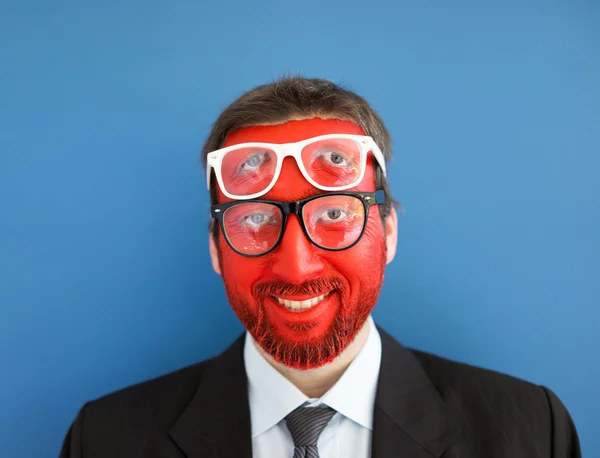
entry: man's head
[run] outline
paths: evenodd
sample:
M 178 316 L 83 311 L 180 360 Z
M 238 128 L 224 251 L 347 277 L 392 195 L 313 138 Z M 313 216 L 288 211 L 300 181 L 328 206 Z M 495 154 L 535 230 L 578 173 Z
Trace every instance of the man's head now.
M 367 146 L 367 135 L 372 138 L 383 154 L 379 161 L 391 158 L 390 139 L 382 121 L 363 98 L 328 81 L 302 78 L 287 78 L 257 88 L 243 95 L 223 112 L 215 123 L 203 149 L 204 165 L 209 153 L 222 148 L 252 143 L 289 144 L 325 136 L 340 135 L 350 145 L 356 138 L 353 174 L 362 158 L 360 183 L 350 180 L 352 187 L 343 191 L 347 195 L 321 189 L 332 178 L 317 178 L 310 184 L 311 175 L 290 156 L 282 160 L 280 174 L 271 189 L 255 198 L 213 208 L 213 215 L 221 219 L 221 227 L 213 222 L 210 238 L 211 255 L 215 271 L 222 276 L 230 303 L 238 317 L 265 351 L 277 360 L 291 367 L 309 369 L 330 362 L 343 351 L 361 329 L 377 300 L 382 283 L 385 265 L 393 259 L 396 246 L 397 222 L 389 186 L 374 153 L 375 145 Z M 252 170 L 276 159 L 274 146 L 269 156 L 255 148 L 249 158 L 230 160 L 232 170 Z M 210 183 L 212 204 L 230 203 L 231 188 L 221 189 L 213 175 Z M 346 156 L 319 149 L 320 160 L 325 155 L 329 165 L 344 165 Z M 373 205 L 373 192 L 382 189 L 385 199 L 380 205 Z M 247 174 L 235 182 L 242 188 L 248 184 Z M 319 197 L 299 207 L 289 203 Z M 298 210 L 285 217 L 283 207 Z M 311 158 L 315 149 L 305 148 Z M 362 145 L 364 156 L 358 152 Z

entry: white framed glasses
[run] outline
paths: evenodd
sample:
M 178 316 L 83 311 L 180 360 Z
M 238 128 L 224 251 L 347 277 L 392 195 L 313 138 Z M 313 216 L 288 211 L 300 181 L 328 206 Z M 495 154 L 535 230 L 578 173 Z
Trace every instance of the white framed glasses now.
M 294 158 L 302 174 L 309 183 L 322 191 L 343 191 L 358 185 L 364 177 L 368 153 L 371 152 L 385 175 L 386 169 L 384 155 L 371 137 L 351 134 L 329 134 L 311 138 L 295 143 L 279 144 L 255 142 L 234 145 L 211 152 L 207 155 L 207 185 L 210 190 L 211 172 L 214 170 L 217 181 L 224 195 L 231 199 L 238 200 L 256 199 L 270 191 L 275 184 L 280 174 L 284 158 L 290 156 Z

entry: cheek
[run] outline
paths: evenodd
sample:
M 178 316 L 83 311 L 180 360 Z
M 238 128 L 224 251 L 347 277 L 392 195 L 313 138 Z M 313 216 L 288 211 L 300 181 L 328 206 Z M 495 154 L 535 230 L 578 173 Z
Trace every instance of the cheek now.
M 262 269 L 260 258 L 250 258 L 241 256 L 231 250 L 221 234 L 219 234 L 219 239 L 217 244 L 219 249 L 221 270 L 222 270 L 222 277 L 226 290 L 229 295 L 235 295 L 240 299 L 248 300 L 251 296 L 252 288 L 261 275 Z
M 368 248 L 377 251 L 379 247 L 385 248 L 385 237 L 384 230 L 378 206 L 374 206 L 370 209 L 366 227 L 364 232 L 363 237 L 359 243 L 360 245 L 364 241 Z
M 353 247 L 347 250 L 338 252 L 330 252 L 326 256 L 337 271 L 343 275 L 349 283 L 351 297 L 358 294 L 366 289 L 373 287 L 379 287 L 382 281 L 385 264 L 385 239 L 379 213 L 372 208 L 369 215 L 369 219 L 363 235 L 359 242 Z

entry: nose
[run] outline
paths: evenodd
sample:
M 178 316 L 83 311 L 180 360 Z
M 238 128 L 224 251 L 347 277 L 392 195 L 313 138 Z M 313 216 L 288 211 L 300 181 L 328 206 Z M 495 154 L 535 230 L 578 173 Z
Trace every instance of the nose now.
M 317 248 L 305 235 L 296 216 L 291 214 L 288 219 L 283 237 L 279 245 L 272 254 L 273 261 L 271 266 L 272 272 L 279 280 L 293 284 L 300 284 L 308 280 L 313 278 L 324 270 L 324 264 L 316 253 Z

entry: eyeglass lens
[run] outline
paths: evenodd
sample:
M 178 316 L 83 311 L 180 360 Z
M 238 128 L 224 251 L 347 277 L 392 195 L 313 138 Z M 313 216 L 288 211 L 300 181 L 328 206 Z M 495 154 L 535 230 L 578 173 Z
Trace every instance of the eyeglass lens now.
M 309 177 L 319 185 L 332 188 L 347 186 L 357 181 L 360 176 L 361 158 L 361 149 L 357 142 L 351 139 L 333 139 L 318 140 L 302 148 L 301 157 L 302 163 Z M 277 165 L 277 156 L 274 151 L 266 148 L 248 147 L 230 150 L 222 159 L 221 166 L 221 175 L 224 189 L 232 195 L 243 196 L 258 193 L 266 189 L 272 182 L 275 176 Z
M 303 206 L 301 214 L 309 238 L 316 244 L 324 248 L 335 249 L 343 249 L 355 243 L 362 233 L 365 221 L 365 208 L 363 203 L 359 198 L 352 196 L 327 195 L 310 201 Z M 249 255 L 259 255 L 271 249 L 278 242 L 283 226 L 283 214 L 280 208 L 270 203 L 254 202 L 238 203 L 224 211 L 223 218 L 223 227 L 226 236 L 233 248 L 241 253 Z

